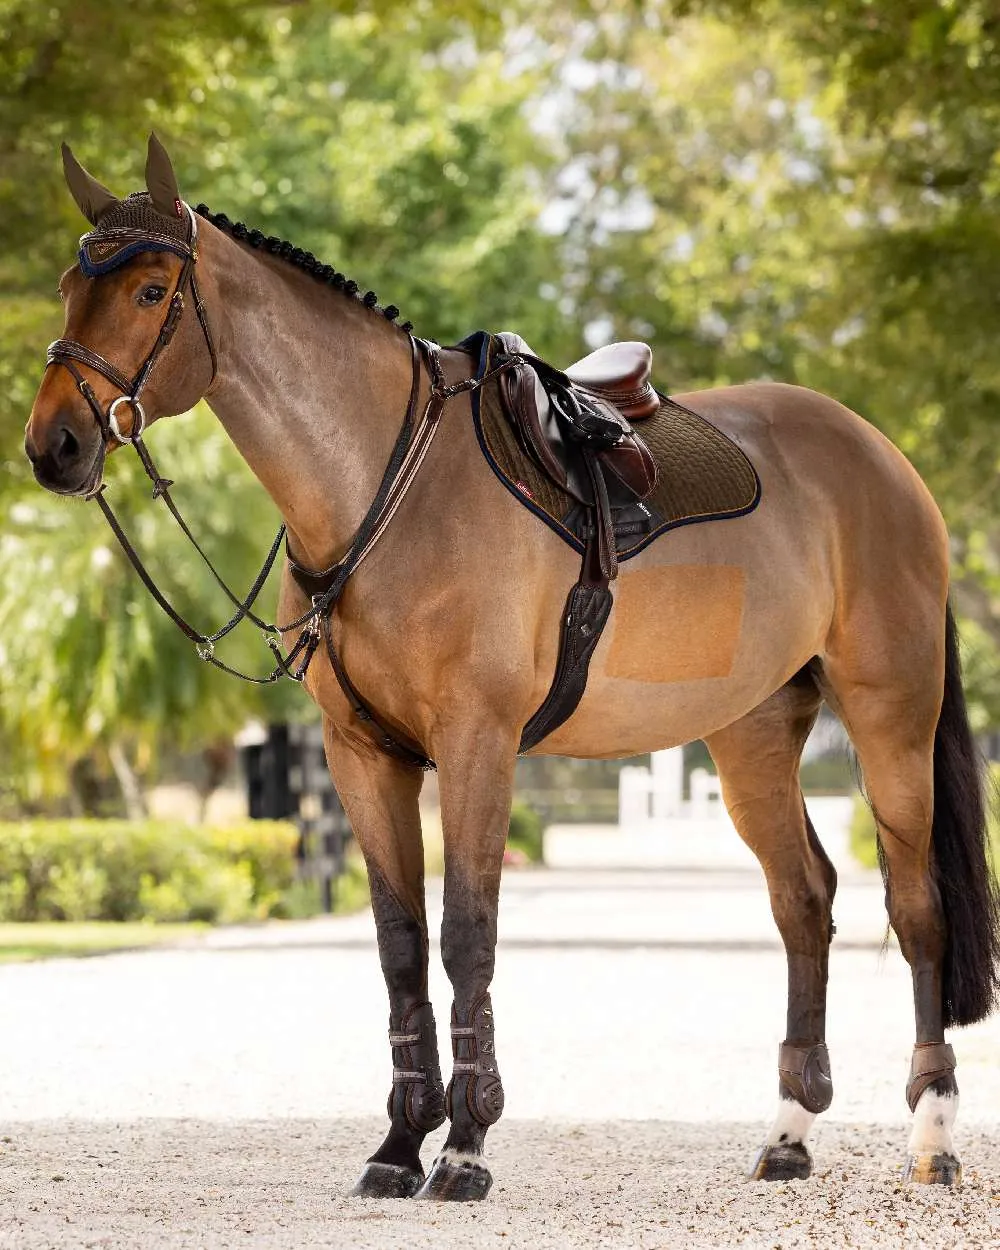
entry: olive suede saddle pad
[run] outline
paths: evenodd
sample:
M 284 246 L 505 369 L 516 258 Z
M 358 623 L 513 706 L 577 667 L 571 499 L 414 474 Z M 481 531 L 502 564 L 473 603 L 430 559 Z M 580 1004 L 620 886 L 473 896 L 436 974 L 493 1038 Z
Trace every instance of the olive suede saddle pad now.
M 661 394 L 659 411 L 631 425 L 650 450 L 658 467 L 657 482 L 651 494 L 639 506 L 623 510 L 620 524 L 616 519 L 615 536 L 619 560 L 627 560 L 641 551 L 660 535 L 681 525 L 744 516 L 757 507 L 761 492 L 759 476 L 743 451 L 708 421 Z M 489 466 L 509 491 L 579 553 L 584 552 L 588 511 L 556 484 L 526 452 L 508 416 L 495 378 L 472 392 L 472 410 L 478 440 Z M 494 336 L 480 331 L 458 345 L 478 361 L 477 377 L 486 375 L 500 349 Z

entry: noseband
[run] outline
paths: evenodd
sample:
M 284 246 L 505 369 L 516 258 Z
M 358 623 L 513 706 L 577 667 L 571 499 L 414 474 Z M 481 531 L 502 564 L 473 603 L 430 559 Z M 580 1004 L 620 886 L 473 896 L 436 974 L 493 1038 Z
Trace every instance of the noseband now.
M 74 340 L 62 338 L 51 343 L 47 351 L 47 365 L 60 364 L 71 373 L 94 416 L 106 442 L 112 437 L 120 444 L 136 444 L 145 426 L 145 415 L 140 396 L 157 361 L 172 339 L 184 309 L 184 287 L 190 285 L 192 298 L 210 355 L 213 382 L 217 372 L 217 357 L 204 306 L 198 290 L 194 269 L 197 258 L 197 218 L 188 205 L 182 204 L 191 223 L 188 241 L 166 234 L 125 227 L 95 230 L 80 239 L 80 265 L 87 277 L 95 277 L 110 270 L 141 251 L 168 251 L 180 257 L 183 263 L 160 331 L 149 352 L 131 381 L 107 359 Z M 76 361 L 102 375 L 123 393 L 110 404 L 105 414 L 90 384 L 78 370 Z M 120 405 L 129 405 L 133 415 L 129 433 L 123 433 L 117 414 Z

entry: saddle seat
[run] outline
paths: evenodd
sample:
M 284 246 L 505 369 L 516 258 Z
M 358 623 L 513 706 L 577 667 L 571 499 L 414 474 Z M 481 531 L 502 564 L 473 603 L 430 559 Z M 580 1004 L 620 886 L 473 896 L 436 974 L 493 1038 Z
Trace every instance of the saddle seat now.
M 659 411 L 660 399 L 650 381 L 652 366 L 652 350 L 647 344 L 635 341 L 623 341 L 602 346 L 564 369 L 563 373 L 577 386 L 608 401 L 629 421 L 644 420 Z M 507 331 L 499 336 L 510 353 L 535 357 L 535 353 L 523 338 Z
M 656 486 L 657 471 L 654 459 L 629 421 L 648 417 L 659 410 L 660 400 L 649 380 L 653 352 L 645 343 L 615 343 L 599 349 L 560 372 L 539 359 L 522 337 L 508 332 L 496 336 L 505 354 L 519 358 L 500 374 L 500 390 L 508 417 L 526 451 L 556 484 L 565 490 L 584 507 L 604 511 L 636 504 L 648 497 Z
M 615 406 L 629 422 L 641 420 L 656 414 L 660 407 L 659 398 L 651 384 L 652 352 L 648 345 L 640 342 L 626 341 L 603 346 L 563 370 L 574 384 L 592 393 L 599 394 Z

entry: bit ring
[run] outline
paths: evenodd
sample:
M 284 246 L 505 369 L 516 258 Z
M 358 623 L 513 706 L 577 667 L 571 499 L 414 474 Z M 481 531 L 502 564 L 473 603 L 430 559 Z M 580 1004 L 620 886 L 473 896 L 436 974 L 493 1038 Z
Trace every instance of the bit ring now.
M 132 442 L 141 435 L 145 425 L 145 413 L 139 399 L 124 395 L 114 400 L 110 406 L 107 415 L 108 425 L 112 434 L 119 443 L 124 445 Z M 129 404 L 133 411 L 133 421 L 131 434 L 126 435 L 122 433 L 118 420 L 116 411 L 120 404 Z

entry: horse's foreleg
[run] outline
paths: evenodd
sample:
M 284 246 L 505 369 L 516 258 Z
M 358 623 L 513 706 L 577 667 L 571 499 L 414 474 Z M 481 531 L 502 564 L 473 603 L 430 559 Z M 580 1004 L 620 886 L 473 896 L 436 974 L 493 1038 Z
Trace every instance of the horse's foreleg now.
M 804 672 L 741 720 L 707 740 L 719 770 L 724 800 L 740 835 L 760 860 L 767 880 L 772 910 L 786 950 L 788 975 L 786 1039 L 779 1050 L 779 1106 L 777 1116 L 751 1172 L 752 1179 L 777 1180 L 808 1177 L 813 1167 L 807 1141 L 815 1116 L 831 1104 L 832 1086 L 825 1034 L 828 957 L 832 928 L 831 910 L 837 877 L 808 820 L 797 779 L 800 754 L 821 700 L 811 676 Z
M 390 999 L 389 1039 L 394 1067 L 388 1110 L 391 1123 L 386 1139 L 368 1161 L 352 1194 L 370 1197 L 411 1197 L 425 1178 L 418 1153 L 426 1134 L 445 1122 L 444 1093 L 440 1072 L 435 1025 L 427 988 L 428 950 L 423 881 L 423 851 L 418 804 L 422 772 L 375 751 L 367 744 L 357 747 L 327 721 L 326 744 L 330 768 L 368 869 L 380 959 Z
M 445 860 L 444 914 L 442 928 L 442 959 L 455 993 L 451 1019 L 453 1073 L 448 1089 L 448 1112 L 452 1123 L 445 1143 L 419 1196 L 432 1199 L 466 1201 L 484 1198 L 493 1181 L 482 1157 L 487 1128 L 498 1120 L 503 1110 L 503 1091 L 496 1059 L 493 1010 L 489 992 L 494 970 L 499 883 L 510 812 L 516 743 L 503 728 L 482 726 L 463 734 L 453 734 L 438 754 Z

